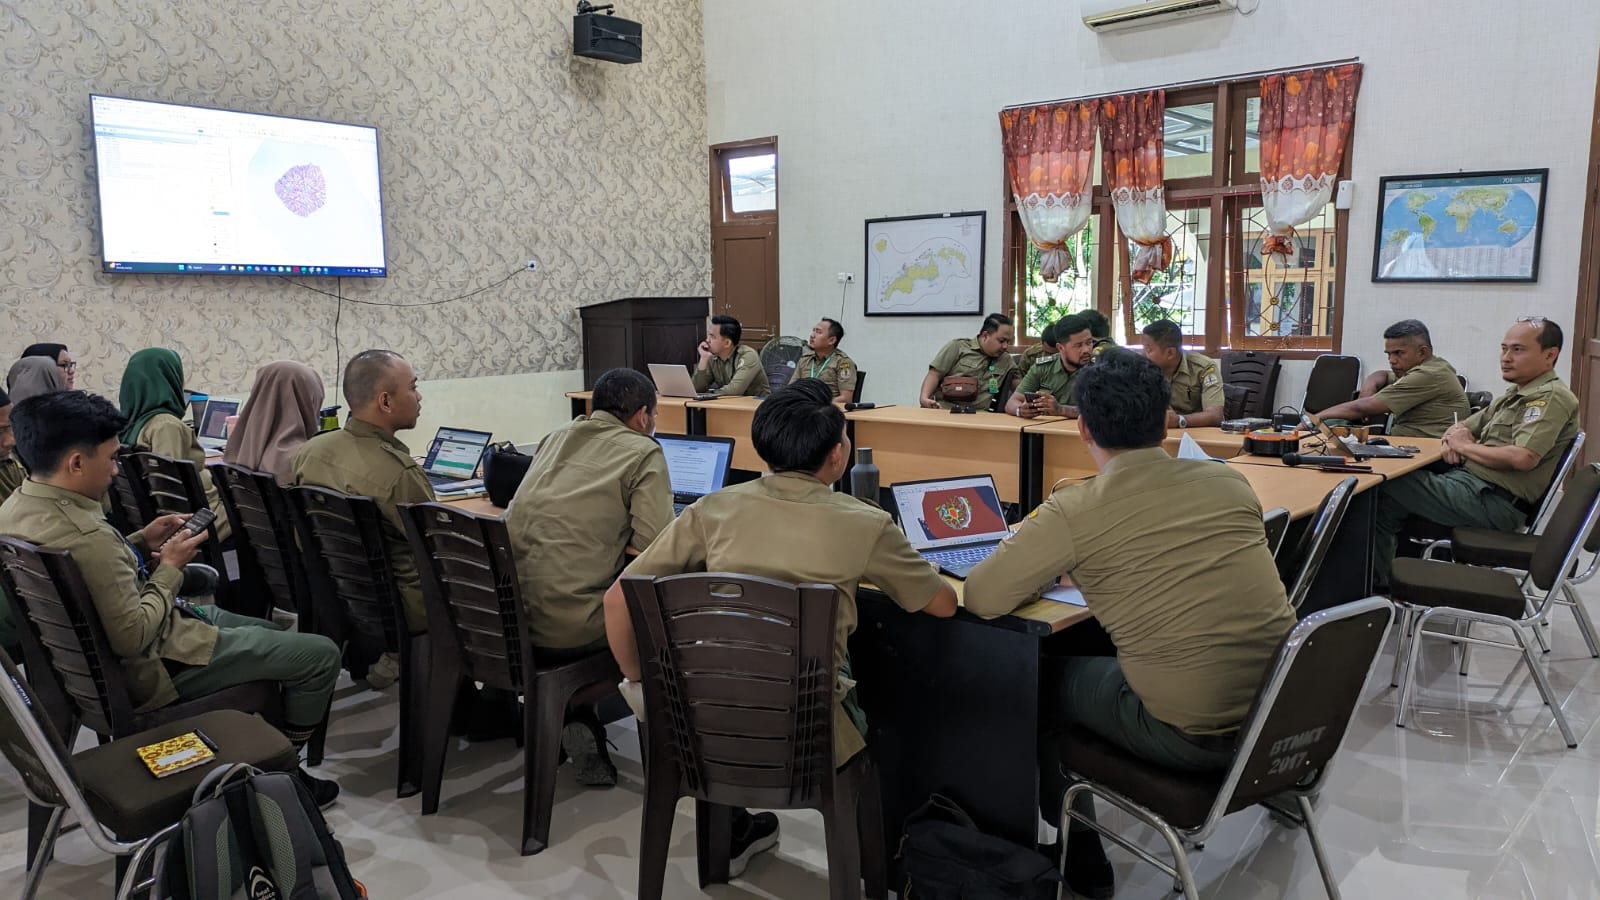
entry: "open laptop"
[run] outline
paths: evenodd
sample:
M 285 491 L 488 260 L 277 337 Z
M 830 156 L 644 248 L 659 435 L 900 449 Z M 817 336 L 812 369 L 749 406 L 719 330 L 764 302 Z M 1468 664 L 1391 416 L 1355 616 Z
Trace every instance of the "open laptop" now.
M 657 440 L 664 451 L 674 498 L 674 516 L 680 515 L 685 507 L 701 497 L 721 489 L 725 484 L 730 470 L 734 439 L 725 437 L 658 435 Z
M 1419 452 L 1417 447 L 1388 446 L 1373 446 L 1360 443 L 1352 436 L 1342 438 L 1335 433 L 1330 425 L 1315 414 L 1303 413 L 1302 420 L 1315 432 L 1322 436 L 1329 451 L 1352 457 L 1358 461 L 1376 458 L 1409 458 Z
M 687 370 L 683 365 L 669 364 L 649 364 L 648 368 L 660 394 L 669 397 L 684 397 L 699 400 L 716 399 L 719 395 L 714 392 L 697 392 Z
M 421 466 L 437 494 L 443 495 L 464 493 L 483 489 L 483 480 L 476 476 L 483 456 L 492 438 L 492 433 L 466 429 L 440 427 Z
M 241 405 L 241 400 L 235 398 L 209 397 L 205 402 L 197 419 L 197 439 L 203 449 L 220 451 L 225 448 L 228 434 L 227 420 L 231 417 L 236 416 Z
M 992 475 L 975 476 L 897 483 L 890 487 L 902 526 L 913 548 L 926 559 L 938 565 L 941 571 L 958 578 L 965 578 L 972 568 L 990 555 L 1009 532 Z

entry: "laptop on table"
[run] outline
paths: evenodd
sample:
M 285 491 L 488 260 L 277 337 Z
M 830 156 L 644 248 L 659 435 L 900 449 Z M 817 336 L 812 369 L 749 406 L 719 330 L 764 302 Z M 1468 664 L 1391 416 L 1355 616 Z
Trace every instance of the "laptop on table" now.
M 1009 532 L 992 475 L 975 476 L 897 483 L 890 487 L 901 524 L 913 548 L 948 575 L 964 579 L 972 568 L 992 554 Z
M 648 368 L 659 393 L 663 396 L 690 398 L 697 400 L 706 400 L 717 399 L 720 395 L 714 392 L 700 392 L 695 390 L 691 377 L 684 366 L 673 364 L 649 364 Z
M 1358 461 L 1376 458 L 1410 458 L 1420 451 L 1416 447 L 1373 445 L 1359 443 L 1354 436 L 1340 438 L 1326 421 L 1311 413 L 1304 413 L 1301 418 L 1324 439 L 1328 451 L 1351 457 Z
M 730 470 L 734 439 L 725 437 L 658 435 L 657 440 L 665 456 L 674 498 L 674 516 L 681 515 L 685 507 L 706 495 L 719 490 L 725 485 Z
M 227 419 L 236 416 L 241 405 L 241 400 L 234 398 L 209 397 L 205 402 L 197 419 L 197 440 L 203 449 L 219 451 L 225 449 L 228 433 Z
M 422 467 L 436 494 L 445 495 L 464 493 L 483 489 L 483 480 L 476 477 L 482 459 L 492 438 L 492 433 L 466 429 L 441 427 L 432 442 Z

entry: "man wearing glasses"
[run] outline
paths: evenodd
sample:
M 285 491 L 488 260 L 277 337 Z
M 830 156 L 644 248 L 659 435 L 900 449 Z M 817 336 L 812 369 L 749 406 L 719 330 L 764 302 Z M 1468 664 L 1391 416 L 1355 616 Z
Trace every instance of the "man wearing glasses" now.
M 1376 521 L 1375 564 L 1380 584 L 1387 581 L 1401 526 L 1412 515 L 1447 527 L 1474 526 L 1514 532 L 1525 524 L 1549 487 L 1560 458 L 1578 431 L 1578 399 L 1553 372 L 1564 342 L 1561 327 L 1542 317 L 1523 317 L 1506 332 L 1500 347 L 1501 377 L 1512 385 L 1490 406 L 1449 427 L 1442 438 L 1445 472 L 1421 470 L 1385 485 L 1380 492 Z

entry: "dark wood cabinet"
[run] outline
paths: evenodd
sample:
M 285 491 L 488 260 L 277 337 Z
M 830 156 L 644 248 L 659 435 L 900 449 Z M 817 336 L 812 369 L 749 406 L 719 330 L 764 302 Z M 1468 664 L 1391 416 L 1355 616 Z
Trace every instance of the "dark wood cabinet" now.
M 612 368 L 630 367 L 647 374 L 650 363 L 679 363 L 692 366 L 697 360 L 696 348 L 703 339 L 710 310 L 710 297 L 685 297 L 627 298 L 581 307 L 584 379 L 584 389 L 591 389 L 600 374 Z

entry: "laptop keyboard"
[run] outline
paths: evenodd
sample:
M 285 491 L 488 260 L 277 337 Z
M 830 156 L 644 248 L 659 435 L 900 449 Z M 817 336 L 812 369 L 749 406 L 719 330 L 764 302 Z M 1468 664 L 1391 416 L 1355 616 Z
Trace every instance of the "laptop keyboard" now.
M 992 555 L 997 545 L 987 545 L 974 547 L 959 547 L 939 550 L 927 551 L 922 554 L 927 559 L 945 568 L 953 569 L 973 566 Z

